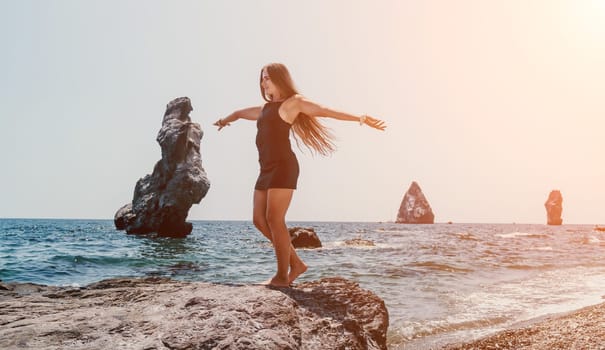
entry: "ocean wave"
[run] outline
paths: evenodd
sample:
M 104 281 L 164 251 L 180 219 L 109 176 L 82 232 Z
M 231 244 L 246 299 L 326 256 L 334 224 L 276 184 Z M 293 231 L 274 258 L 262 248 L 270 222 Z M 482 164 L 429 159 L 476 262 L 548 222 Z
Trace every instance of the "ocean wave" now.
M 545 246 L 541 247 L 533 247 L 529 248 L 529 250 L 540 251 L 551 251 L 554 249 L 550 246 Z
M 377 233 L 381 233 L 381 234 L 385 233 L 392 234 L 414 234 L 418 232 L 419 231 L 414 231 L 407 229 L 387 229 L 380 228 L 372 230 L 372 232 Z
M 419 267 L 431 270 L 451 272 L 458 272 L 465 273 L 472 272 L 472 269 L 464 268 L 459 267 L 443 263 L 438 263 L 430 261 L 424 262 L 414 262 L 409 265 L 415 267 Z
M 387 277 L 402 277 L 400 278 L 409 277 L 416 277 L 423 274 L 421 272 L 415 269 L 411 269 L 402 267 L 391 267 L 389 268 L 385 268 L 384 273 Z
M 546 270 L 553 269 L 555 266 L 551 264 L 538 264 L 534 265 L 528 264 L 510 264 L 504 266 L 508 268 L 516 270 Z
M 356 245 L 347 243 L 345 239 L 341 241 L 324 242 L 324 245 L 320 248 L 315 248 L 310 250 L 326 250 L 347 249 L 370 250 L 380 250 L 385 252 L 394 251 L 399 252 L 407 246 L 400 244 L 380 243 L 374 242 L 374 246 L 366 245 Z
M 445 320 L 437 320 L 426 322 L 405 322 L 395 325 L 394 331 L 389 332 L 389 339 L 391 343 L 402 343 L 421 338 L 443 334 L 496 326 L 510 322 L 510 319 L 506 317 L 490 317 L 465 321 Z
M 584 245 L 589 245 L 596 244 L 601 245 L 605 244 L 605 239 L 597 237 L 598 236 L 587 234 L 589 235 L 584 235 L 579 236 L 579 235 L 575 236 L 570 239 L 570 242 L 573 243 Z
M 509 232 L 511 233 L 495 234 L 496 237 L 505 238 L 515 238 L 519 237 L 534 238 L 550 238 L 550 235 L 546 234 L 537 233 L 517 232 Z
M 336 241 L 332 243 L 336 246 L 360 249 L 374 249 L 378 248 L 378 247 L 375 242 L 374 242 L 370 240 L 366 240 L 357 238 L 352 240 Z
M 481 240 L 472 234 L 467 232 L 457 232 L 459 233 L 454 233 L 453 236 L 457 238 L 463 240 L 477 241 Z
M 70 255 L 56 255 L 48 259 L 52 262 L 58 262 L 67 263 L 75 265 L 89 265 L 106 266 L 119 265 L 131 262 L 131 260 L 123 258 L 107 256 L 92 256 Z

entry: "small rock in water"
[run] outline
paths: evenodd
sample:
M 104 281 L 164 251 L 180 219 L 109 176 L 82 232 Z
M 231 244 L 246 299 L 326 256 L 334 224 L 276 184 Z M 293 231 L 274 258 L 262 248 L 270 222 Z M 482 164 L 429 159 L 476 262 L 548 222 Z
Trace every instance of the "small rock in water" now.
M 305 228 L 301 227 L 293 227 L 288 229 L 290 236 L 292 245 L 296 248 L 318 248 L 322 247 L 322 244 L 314 229 L 310 227 Z
M 351 246 L 375 246 L 375 244 L 373 241 L 360 238 L 360 237 L 352 239 L 348 240 L 345 240 L 345 244 Z

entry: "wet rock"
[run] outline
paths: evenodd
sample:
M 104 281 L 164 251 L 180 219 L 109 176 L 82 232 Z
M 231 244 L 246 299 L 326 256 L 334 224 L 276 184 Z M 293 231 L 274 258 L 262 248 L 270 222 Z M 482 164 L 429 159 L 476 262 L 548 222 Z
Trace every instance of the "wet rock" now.
M 292 245 L 296 248 L 317 248 L 322 247 L 322 244 L 314 229 L 310 227 L 305 228 L 301 227 L 293 227 L 288 229 L 290 236 Z
M 422 224 L 434 224 L 434 215 L 430 206 L 419 185 L 414 180 L 405 194 L 398 212 L 396 223 Z
M 547 212 L 547 225 L 562 225 L 562 216 L 561 218 L 562 210 L 562 204 L 563 200 L 561 192 L 558 190 L 554 190 L 550 192 L 550 193 L 548 198 L 544 204 Z
M 207 176 L 202 166 L 200 151 L 200 142 L 203 135 L 200 125 L 191 121 L 189 114 L 192 109 L 190 100 L 186 97 L 180 97 L 168 103 L 161 127 L 156 139 L 161 146 L 162 158 L 156 163 L 152 174 L 139 179 L 135 187 L 133 200 L 119 209 L 114 216 L 114 223 L 117 230 L 125 230 L 129 233 L 134 234 L 156 233 L 162 236 L 182 237 L 188 235 L 192 229 L 192 224 L 185 222 L 191 205 L 199 203 L 206 194 L 210 186 Z
M 259 285 L 225 285 L 177 281 L 164 278 L 131 279 L 125 278 L 102 281 L 83 288 L 70 288 L 27 285 L 23 288 L 8 283 L 6 289 L 0 289 L 0 308 L 3 314 L 0 324 L 0 348 L 59 349 L 306 349 L 386 349 L 386 336 L 388 325 L 388 313 L 383 301 L 371 292 L 360 288 L 356 283 L 340 278 L 329 278 L 299 284 L 293 288 L 271 288 Z
M 375 246 L 374 242 L 370 240 L 363 239 L 359 237 L 356 238 L 347 240 L 344 241 L 345 245 L 352 246 Z

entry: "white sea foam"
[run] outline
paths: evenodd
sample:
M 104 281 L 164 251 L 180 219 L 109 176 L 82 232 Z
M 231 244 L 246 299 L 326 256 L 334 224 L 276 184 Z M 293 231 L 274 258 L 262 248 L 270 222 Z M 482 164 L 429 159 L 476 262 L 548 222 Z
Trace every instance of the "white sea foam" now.
M 548 246 L 544 246 L 542 247 L 535 247 L 529 248 L 529 250 L 542 251 L 552 251 L 553 249 L 552 247 Z
M 372 231 L 372 232 L 379 233 L 405 233 L 410 231 L 408 230 L 403 230 L 385 229 L 377 229 Z
M 590 236 L 589 238 L 589 242 L 592 243 L 602 243 L 603 241 L 595 236 Z
M 549 235 L 539 233 L 519 232 L 509 232 L 511 233 L 507 233 L 495 234 L 496 237 L 507 238 L 527 237 L 536 238 L 547 238 L 548 236 Z

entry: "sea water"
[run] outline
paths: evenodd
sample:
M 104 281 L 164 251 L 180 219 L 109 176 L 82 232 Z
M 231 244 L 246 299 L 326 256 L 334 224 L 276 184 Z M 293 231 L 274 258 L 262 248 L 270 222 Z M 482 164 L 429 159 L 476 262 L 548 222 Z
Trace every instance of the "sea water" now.
M 515 323 L 548 314 L 567 311 L 600 302 L 605 289 L 605 232 L 596 231 L 592 225 L 456 224 L 408 225 L 388 223 L 334 222 L 290 222 L 290 226 L 313 227 L 322 241 L 323 248 L 298 250 L 310 269 L 298 281 L 304 281 L 333 276 L 340 276 L 356 281 L 385 300 L 390 318 L 388 341 L 390 349 L 435 349 L 446 343 L 468 340 L 508 327 Z M 181 280 L 223 283 L 256 283 L 270 278 L 276 269 L 272 247 L 249 221 L 194 221 L 192 234 L 182 239 L 130 235 L 115 229 L 112 220 L 0 219 L 0 279 L 5 282 L 13 281 L 65 286 L 83 286 L 106 278 L 142 276 L 164 276 Z M 346 241 L 356 238 L 373 241 L 373 246 L 350 246 Z

